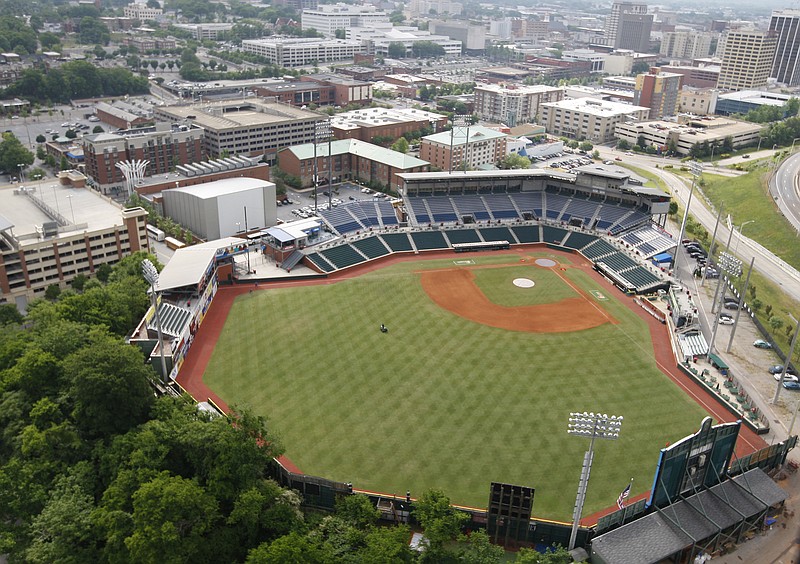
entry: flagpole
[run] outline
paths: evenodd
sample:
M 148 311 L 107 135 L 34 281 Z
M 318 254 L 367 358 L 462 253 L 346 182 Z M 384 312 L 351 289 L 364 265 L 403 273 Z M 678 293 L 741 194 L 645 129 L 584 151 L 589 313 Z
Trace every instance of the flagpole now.
M 622 501 L 622 507 L 619 509 L 623 510 L 623 514 L 622 518 L 621 525 L 624 525 L 625 518 L 626 512 L 624 511 L 625 507 L 624 502 L 624 497 Z M 630 495 L 630 491 L 632 491 L 632 487 L 634 479 L 633 477 L 632 477 L 629 484 L 627 488 Z

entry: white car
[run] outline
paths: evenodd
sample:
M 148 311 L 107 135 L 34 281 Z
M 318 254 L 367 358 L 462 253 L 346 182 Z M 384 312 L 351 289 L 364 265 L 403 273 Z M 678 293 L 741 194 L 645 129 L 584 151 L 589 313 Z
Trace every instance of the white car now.
M 785 373 L 784 381 L 787 381 L 798 382 L 798 377 L 794 375 L 787 373 L 786 375 Z M 777 373 L 773 375 L 773 376 L 776 381 L 781 381 L 781 373 Z
M 720 314 L 719 319 L 719 323 L 722 325 L 732 325 L 734 324 L 734 320 L 733 316 L 726 314 Z

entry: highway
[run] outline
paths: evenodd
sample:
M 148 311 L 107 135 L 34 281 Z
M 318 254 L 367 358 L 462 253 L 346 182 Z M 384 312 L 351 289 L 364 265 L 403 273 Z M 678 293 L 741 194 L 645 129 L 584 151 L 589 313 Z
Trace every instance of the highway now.
M 770 180 L 770 193 L 783 214 L 796 230 L 800 232 L 800 153 L 794 153 L 781 163 Z
M 779 285 L 785 293 L 800 302 L 800 272 L 759 244 L 746 237 L 739 239 L 738 226 L 749 219 L 745 217 L 731 217 L 735 231 L 731 240 L 731 248 L 736 249 L 736 253 L 745 265 L 749 265 L 751 258 L 755 256 L 754 268 L 765 276 Z M 677 160 L 658 157 L 638 155 L 626 155 L 622 152 L 605 147 L 598 147 L 602 157 L 611 159 L 623 155 L 624 161 L 630 165 L 648 170 L 659 178 L 659 188 L 669 190 L 681 206 L 686 206 L 690 190 L 690 182 L 663 169 L 663 164 L 673 164 L 676 168 L 683 165 Z M 690 213 L 712 234 L 718 213 L 696 190 L 690 208 Z M 730 232 L 724 216 L 717 231 L 717 241 L 723 244 L 727 241 Z M 800 157 L 795 165 L 800 169 Z M 761 151 L 769 155 L 773 151 Z M 676 228 L 673 235 L 677 237 L 678 233 Z M 716 168 L 712 172 L 724 170 Z M 659 163 L 659 169 L 653 168 Z M 728 174 L 732 171 L 726 170 Z

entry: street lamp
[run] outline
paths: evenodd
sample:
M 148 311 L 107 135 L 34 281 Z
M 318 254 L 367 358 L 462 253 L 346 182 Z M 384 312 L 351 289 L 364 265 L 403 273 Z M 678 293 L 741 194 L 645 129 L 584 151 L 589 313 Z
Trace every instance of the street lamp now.
M 151 302 L 154 310 L 158 338 L 160 350 L 160 354 L 162 375 L 162 382 L 168 383 L 168 374 L 164 351 L 164 346 L 162 328 L 157 304 L 156 293 L 156 286 L 158 283 L 159 275 L 157 270 L 153 264 L 149 259 L 144 259 L 141 264 L 142 272 L 144 278 L 150 285 Z
M 75 219 L 73 206 L 72 201 L 73 195 L 67 195 L 66 198 L 68 199 L 70 207 L 73 225 L 75 225 Z
M 23 174 L 24 168 L 24 163 L 18 163 L 19 171 L 19 181 L 20 183 L 24 182 L 24 178 Z
M 568 434 L 590 438 L 589 450 L 585 453 L 575 505 L 573 516 L 573 521 L 568 550 L 574 549 L 586 494 L 593 457 L 593 448 L 595 439 L 601 439 L 614 440 L 618 439 L 623 417 L 598 413 L 576 412 L 570 412 Z
M 790 153 L 793 152 L 794 146 L 796 141 L 800 139 L 800 137 L 793 139 L 790 151 Z
M 740 226 L 738 231 L 739 231 L 735 248 L 734 249 L 734 253 L 732 254 L 736 255 L 737 253 L 739 244 L 742 238 L 742 233 L 743 227 L 747 225 L 748 224 L 753 223 L 756 221 L 754 220 L 750 220 L 743 222 Z
M 777 404 L 783 383 L 784 383 L 789 365 L 792 359 L 798 336 L 798 332 L 800 332 L 800 324 L 796 318 L 793 315 L 789 314 L 796 326 L 794 334 L 790 345 L 790 349 L 788 354 L 784 361 L 784 366 L 777 383 L 776 390 L 772 403 Z

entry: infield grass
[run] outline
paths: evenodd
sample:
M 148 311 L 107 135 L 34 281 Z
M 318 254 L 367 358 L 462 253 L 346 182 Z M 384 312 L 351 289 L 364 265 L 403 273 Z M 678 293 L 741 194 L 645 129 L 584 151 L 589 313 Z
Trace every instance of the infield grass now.
M 633 476 L 633 496 L 650 489 L 660 448 L 695 431 L 705 413 L 656 368 L 647 326 L 619 300 L 629 299 L 596 283 L 583 272 L 570 268 L 564 273 L 572 283 L 586 290 L 600 290 L 608 299 L 598 303 L 620 322 L 574 333 L 538 334 L 509 331 L 476 324 L 437 307 L 424 293 L 415 270 L 454 266 L 452 259 L 400 263 L 354 279 L 323 285 L 259 291 L 236 299 L 203 379 L 229 404 L 248 406 L 268 418 L 293 462 L 305 473 L 353 483 L 356 488 L 418 496 L 431 487 L 442 488 L 456 504 L 486 507 L 490 480 L 536 487 L 533 515 L 569 522 L 587 440 L 566 435 L 569 411 L 594 411 L 625 416 L 620 441 L 598 441 L 584 515 L 613 505 L 618 495 Z M 486 293 L 523 305 L 533 302 L 540 277 L 525 298 L 510 298 L 505 289 L 520 266 L 480 270 L 480 287 L 500 286 Z M 517 255 L 469 255 L 477 265 L 519 261 Z M 386 335 L 378 330 L 382 322 L 390 329 Z

